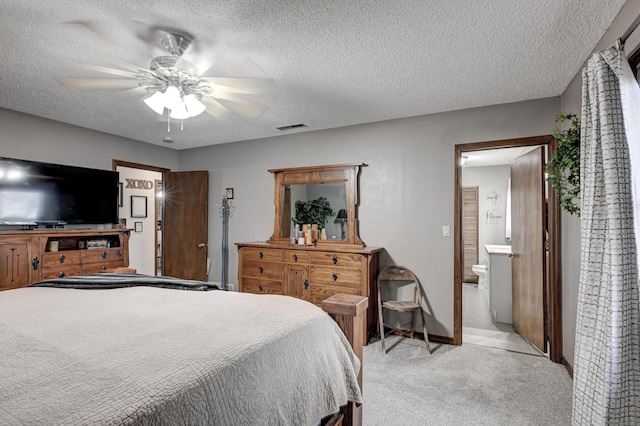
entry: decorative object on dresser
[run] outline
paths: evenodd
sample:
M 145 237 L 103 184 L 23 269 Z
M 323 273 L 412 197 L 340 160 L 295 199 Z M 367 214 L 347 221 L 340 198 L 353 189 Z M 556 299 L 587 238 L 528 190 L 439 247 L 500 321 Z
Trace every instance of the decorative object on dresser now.
M 299 298 L 321 306 L 323 299 L 336 294 L 345 294 L 368 297 L 377 301 L 377 277 L 380 248 L 366 247 L 358 235 L 357 202 L 358 177 L 363 164 L 353 164 L 306 167 L 270 170 L 275 180 L 275 209 L 274 232 L 267 242 L 236 243 L 239 252 L 238 269 L 238 291 L 262 294 L 283 294 Z M 324 196 L 338 212 L 344 209 L 344 238 L 317 239 L 314 244 L 292 245 L 291 225 L 294 214 L 294 204 L 302 194 L 307 194 L 312 201 Z M 369 306 L 365 314 L 366 319 L 363 328 L 363 342 L 366 346 L 370 338 L 377 334 L 377 314 L 375 306 Z M 342 233 L 337 225 L 327 233 Z M 334 224 L 336 218 L 331 218 L 327 227 Z
M 65 277 L 126 268 L 129 264 L 128 245 L 130 231 L 125 229 L 110 229 L 108 230 L 58 230 L 0 231 L 0 258 L 6 267 L 0 268 L 0 290 L 25 287 L 44 279 Z M 95 248 L 85 250 L 91 246 Z
M 339 223 L 341 228 L 341 240 L 342 240 L 346 239 L 346 235 L 344 230 L 344 226 L 347 219 L 346 209 L 340 209 L 334 221 L 334 223 Z

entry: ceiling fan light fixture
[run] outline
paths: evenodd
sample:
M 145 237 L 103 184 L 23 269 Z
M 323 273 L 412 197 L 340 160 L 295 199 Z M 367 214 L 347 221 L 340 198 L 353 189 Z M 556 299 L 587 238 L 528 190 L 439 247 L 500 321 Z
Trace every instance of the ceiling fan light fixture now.
M 206 107 L 197 97 L 195 94 L 190 94 L 184 97 L 184 104 L 186 108 L 189 117 L 194 117 L 200 114 L 205 111 Z
M 145 104 L 151 108 L 155 112 L 160 115 L 162 115 L 164 111 L 165 105 L 164 95 L 161 91 L 156 91 L 153 95 L 149 97 L 144 100 Z
M 173 111 L 180 108 L 183 104 L 182 98 L 178 87 L 171 85 L 165 90 L 164 96 L 164 106 L 168 109 Z
M 171 118 L 176 119 L 180 119 L 182 120 L 187 119 L 190 117 L 188 111 L 187 113 L 187 109 L 183 103 L 179 104 L 176 108 L 172 109 L 170 115 Z

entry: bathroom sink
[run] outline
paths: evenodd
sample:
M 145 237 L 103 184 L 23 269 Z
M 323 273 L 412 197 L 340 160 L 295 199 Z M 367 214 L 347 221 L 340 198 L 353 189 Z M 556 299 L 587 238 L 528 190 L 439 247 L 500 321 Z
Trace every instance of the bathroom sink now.
M 490 254 L 510 254 L 511 252 L 511 245 L 486 244 L 485 247 L 486 251 Z

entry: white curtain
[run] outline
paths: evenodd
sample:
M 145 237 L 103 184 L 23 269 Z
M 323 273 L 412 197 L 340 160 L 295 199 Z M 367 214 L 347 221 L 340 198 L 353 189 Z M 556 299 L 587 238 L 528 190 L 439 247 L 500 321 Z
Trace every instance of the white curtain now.
M 636 156 L 639 142 L 633 129 L 640 119 L 628 105 L 640 103 L 640 94 L 636 83 L 634 88 L 627 85 L 630 68 L 619 41 L 612 47 L 593 55 L 583 71 L 583 84 L 581 128 L 581 265 L 574 366 L 573 425 L 625 425 L 640 424 L 640 347 L 638 270 L 634 213 L 632 167 L 639 173 L 640 164 L 631 159 Z

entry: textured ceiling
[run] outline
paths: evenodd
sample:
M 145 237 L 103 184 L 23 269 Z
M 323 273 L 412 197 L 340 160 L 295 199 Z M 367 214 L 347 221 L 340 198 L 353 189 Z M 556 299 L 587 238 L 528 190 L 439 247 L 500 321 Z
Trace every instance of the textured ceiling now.
M 0 107 L 155 144 L 182 149 L 447 111 L 561 95 L 617 14 L 626 0 L 500 0 L 472 1 L 378 0 L 310 1 L 282 0 L 110 1 L 98 0 L 46 1 L 0 0 L 0 38 L 2 46 L 0 65 Z M 213 63 L 206 76 L 269 77 L 276 81 L 274 93 L 249 96 L 251 100 L 270 107 L 259 119 L 231 114 L 221 120 L 206 114 L 184 121 L 184 130 L 174 121 L 168 135 L 166 121 L 145 106 L 143 89 L 75 89 L 59 85 L 55 77 L 111 77 L 87 65 L 148 68 L 150 60 L 162 53 L 134 36 L 137 23 L 175 27 L 193 34 L 205 49 L 188 54 Z M 309 127 L 281 132 L 277 127 L 304 123 Z M 161 141 L 167 135 L 176 140 L 170 146 Z M 80 21 L 93 26 L 71 24 Z

